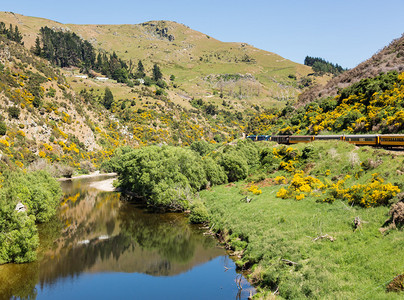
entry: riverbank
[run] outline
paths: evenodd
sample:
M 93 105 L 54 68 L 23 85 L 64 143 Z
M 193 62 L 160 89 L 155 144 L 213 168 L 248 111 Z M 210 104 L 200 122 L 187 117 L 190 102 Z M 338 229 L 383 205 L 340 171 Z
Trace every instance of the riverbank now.
M 117 191 L 115 187 L 113 185 L 113 181 L 117 178 L 110 178 L 112 179 L 102 180 L 104 181 L 93 182 L 90 186 L 90 187 L 95 188 L 101 191 L 111 192 L 113 191 Z
M 59 178 L 58 181 L 66 181 L 78 179 L 91 178 L 103 176 L 117 176 L 118 174 L 113 172 L 111 173 L 100 173 L 100 171 L 96 171 L 89 174 L 81 175 L 72 176 L 71 178 Z
M 287 200 L 275 198 L 278 186 L 263 187 L 261 196 L 252 196 L 252 202 L 239 201 L 244 197 L 239 192 L 246 187 L 244 182 L 229 186 L 219 186 L 200 193 L 210 213 L 213 230 L 222 234 L 224 240 L 240 259 L 236 263 L 240 268 L 248 269 L 250 273 L 249 280 L 260 288 L 262 292 L 277 291 L 283 298 L 294 299 L 304 296 L 312 298 L 365 299 L 375 298 L 380 299 L 401 299 L 402 294 L 386 293 L 385 287 L 394 277 L 403 272 L 404 262 L 402 254 L 402 246 L 404 242 L 403 231 L 395 230 L 384 236 L 378 230 L 384 222 L 389 209 L 385 207 L 366 209 L 347 206 L 341 200 L 333 204 L 318 203 L 313 199 L 307 199 L 303 201 Z M 353 228 L 355 216 L 364 221 L 362 226 L 358 231 Z
M 247 180 L 214 187 L 199 193 L 209 213 L 210 225 L 213 232 L 218 233 L 226 244 L 240 259 L 236 262 L 238 267 L 249 272 L 249 281 L 257 287 L 261 296 L 268 297 L 275 294 L 287 299 L 307 298 L 324 299 L 402 299 L 403 293 L 387 292 L 389 284 L 404 271 L 404 259 L 402 253 L 404 242 L 404 233 L 399 224 L 395 227 L 389 214 L 392 203 L 402 200 L 402 194 L 396 195 L 403 187 L 404 157 L 380 149 L 358 148 L 339 143 L 314 143 L 310 145 L 294 145 L 288 148 L 278 147 L 261 152 L 266 169 L 264 174 L 254 173 Z

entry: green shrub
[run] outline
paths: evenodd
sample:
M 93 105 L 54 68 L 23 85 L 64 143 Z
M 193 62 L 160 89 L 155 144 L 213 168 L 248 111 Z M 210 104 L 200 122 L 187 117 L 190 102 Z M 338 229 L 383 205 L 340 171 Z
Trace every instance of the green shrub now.
M 197 224 L 207 222 L 208 220 L 209 215 L 207 210 L 203 203 L 204 202 L 199 201 L 197 202 L 196 202 L 191 206 L 190 221 L 192 223 Z
M 3 136 L 5 135 L 7 131 L 7 127 L 5 123 L 1 121 L 0 122 L 0 135 Z
M 8 113 L 11 118 L 13 118 L 18 119 L 20 114 L 20 108 L 16 107 L 18 106 L 13 106 L 8 108 Z
M 208 142 L 201 140 L 200 141 L 196 141 L 192 143 L 190 147 L 193 151 L 197 152 L 200 156 L 204 156 L 213 150 L 213 145 L 208 143 Z
M 226 153 L 223 153 L 223 154 L 220 159 L 220 164 L 224 169 L 227 176 L 229 182 L 231 182 L 245 179 L 247 177 L 248 173 L 248 165 L 246 159 L 242 157 L 235 152 L 230 152 Z
M 222 184 L 227 182 L 227 176 L 223 167 L 210 157 L 208 157 L 203 160 L 204 164 L 204 171 L 205 169 L 207 179 L 211 186 L 212 185 L 217 185 Z
M 32 261 L 36 259 L 36 249 L 39 244 L 39 239 L 35 222 L 45 222 L 55 215 L 61 195 L 61 191 L 59 183 L 47 173 L 43 171 L 39 171 L 28 173 L 6 171 L 3 175 L 2 187 L 0 191 L 0 264 L 10 262 L 14 262 L 19 263 Z M 15 210 L 17 203 L 24 205 L 25 210 L 19 211 Z
M 160 147 L 156 146 L 148 147 L 137 149 L 123 155 L 118 161 L 120 165 L 117 169 L 121 187 L 133 191 L 137 196 L 145 198 L 149 205 L 167 207 L 173 209 L 184 209 L 189 207 L 189 201 L 192 197 L 193 193 L 206 186 L 207 180 L 206 175 L 201 157 L 189 149 L 167 146 Z

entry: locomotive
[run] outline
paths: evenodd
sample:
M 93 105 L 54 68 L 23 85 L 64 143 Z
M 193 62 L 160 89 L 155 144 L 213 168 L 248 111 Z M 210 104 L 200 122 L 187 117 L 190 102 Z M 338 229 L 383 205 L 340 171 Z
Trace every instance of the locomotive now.
M 308 143 L 317 140 L 338 140 L 345 141 L 352 144 L 359 145 L 372 146 L 376 146 L 388 148 L 399 147 L 404 147 L 404 134 L 371 134 L 367 135 L 300 135 L 302 136 L 296 135 L 297 136 L 291 135 L 250 135 L 246 137 L 249 139 L 255 141 L 272 141 L 276 142 L 280 144 L 285 144 Z

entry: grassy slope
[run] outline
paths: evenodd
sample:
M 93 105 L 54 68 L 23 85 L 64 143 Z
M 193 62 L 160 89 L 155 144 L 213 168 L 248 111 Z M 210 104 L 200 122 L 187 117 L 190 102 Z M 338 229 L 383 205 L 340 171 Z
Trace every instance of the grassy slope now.
M 93 43 L 96 49 L 102 49 L 110 52 L 114 51 L 125 60 L 132 59 L 136 64 L 138 59 L 142 60 L 147 70 L 151 70 L 153 63 L 159 63 L 167 81 L 170 74 L 174 74 L 179 88 L 176 92 L 188 94 L 194 97 L 203 97 L 212 96 L 212 87 L 203 78 L 210 74 L 252 74 L 258 80 L 261 87 L 260 95 L 246 99 L 248 104 L 260 104 L 264 106 L 279 106 L 286 97 L 296 98 L 299 91 L 295 80 L 288 78 L 288 75 L 295 75 L 298 79 L 312 72 L 311 68 L 285 59 L 276 54 L 255 48 L 249 45 L 241 43 L 224 43 L 202 33 L 195 31 L 184 25 L 168 21 L 156 21 L 135 25 L 85 25 L 63 24 L 49 20 L 4 12 L 0 12 L 0 18 L 3 22 L 18 25 L 20 30 L 23 34 L 25 46 L 32 47 L 40 27 L 45 26 L 71 30 Z M 168 34 L 175 35 L 175 40 L 171 42 L 164 38 L 160 38 L 155 32 L 155 26 L 151 25 L 156 25 L 160 28 L 168 27 Z M 255 63 L 240 62 L 246 54 L 255 60 Z M 208 99 L 218 102 L 222 100 L 217 96 Z M 205 58 L 202 63 L 200 57 Z M 174 96 L 174 100 L 180 98 Z M 238 62 L 234 62 L 237 57 Z
M 352 207 L 339 199 L 332 204 L 315 202 L 319 198 L 312 196 L 299 201 L 274 197 L 281 186 L 257 182 L 263 193 L 257 196 L 250 194 L 253 199 L 251 203 L 241 202 L 247 187 L 245 181 L 232 186 L 219 186 L 201 194 L 211 214 L 211 222 L 216 230 L 231 232 L 226 235 L 230 244 L 237 245 L 236 235 L 249 242 L 240 261 L 241 265 L 250 263 L 254 264 L 251 279 L 264 286 L 264 290 L 279 288 L 279 292 L 282 297 L 293 299 L 307 297 L 325 299 L 401 299 L 402 295 L 392 293 L 386 294 L 385 287 L 388 282 L 404 270 L 404 259 L 402 253 L 404 242 L 403 232 L 394 230 L 383 236 L 378 230 L 387 218 L 388 207 L 368 208 Z M 347 143 L 315 143 L 315 148 L 321 154 L 315 161 L 306 165 L 307 170 L 311 169 L 310 173 L 325 182 L 335 176 L 342 177 L 349 173 L 353 177 L 346 182 L 347 186 L 368 182 L 372 173 L 379 172 L 387 181 L 402 185 L 404 178 L 395 171 L 404 167 L 404 157 L 390 154 L 384 151 L 365 148 L 357 149 Z M 360 165 L 351 166 L 352 157 L 357 155 L 361 162 L 370 159 L 378 159 L 384 162 L 372 170 L 363 171 L 357 180 L 354 175 L 361 169 Z M 358 216 L 366 222 L 360 230 L 353 230 L 353 219 Z M 312 241 L 315 237 L 327 234 L 337 239 L 333 243 L 327 239 Z M 272 179 L 279 174 L 291 178 L 283 170 L 269 175 Z M 280 260 L 285 259 L 299 263 L 295 267 L 287 264 Z M 331 174 L 326 176 L 326 170 L 330 170 Z M 305 145 L 293 146 L 302 149 Z

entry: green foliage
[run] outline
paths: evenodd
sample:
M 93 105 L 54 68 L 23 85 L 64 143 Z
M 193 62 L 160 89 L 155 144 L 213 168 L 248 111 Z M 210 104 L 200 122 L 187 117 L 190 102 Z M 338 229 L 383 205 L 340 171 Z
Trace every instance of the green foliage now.
M 20 108 L 16 106 L 12 106 L 8 108 L 8 113 L 11 118 L 13 118 L 18 119 L 20 114 Z
M 106 86 L 104 97 L 102 103 L 106 109 L 110 109 L 114 100 L 113 94 L 112 94 L 111 90 L 107 87 Z
M 0 121 L 0 135 L 3 136 L 5 135 L 7 131 L 7 127 L 5 123 L 2 121 Z
M 162 79 L 158 79 L 156 83 L 157 86 L 163 89 L 167 87 L 167 83 L 163 80 Z
M 101 170 L 105 172 L 119 172 L 120 168 L 123 166 L 124 162 L 122 159 L 126 153 L 132 152 L 133 148 L 127 146 L 123 146 L 115 149 L 113 154 L 110 160 L 104 161 L 101 166 Z
M 299 107 L 295 108 L 291 105 L 287 105 L 276 117 L 271 118 L 272 132 L 277 132 L 280 134 L 318 134 L 331 132 L 346 133 L 401 133 L 404 129 L 404 115 L 402 107 L 404 106 L 403 96 L 404 92 L 404 73 L 398 74 L 395 70 L 385 74 L 383 73 L 375 77 L 363 79 L 344 89 L 339 90 L 338 95 L 334 97 L 323 98 Z M 264 113 L 254 117 L 250 122 L 254 127 L 249 125 L 248 130 L 251 132 L 257 128 L 267 128 L 268 123 L 264 117 Z M 262 130 L 257 132 L 263 133 Z M 255 120 L 259 120 L 258 124 Z
M 47 96 L 51 97 L 55 97 L 56 91 L 55 89 L 51 87 L 49 90 L 49 93 L 48 91 Z
M 40 55 L 60 67 L 67 67 L 71 66 L 84 67 L 88 69 L 95 65 L 95 51 L 91 43 L 80 38 L 76 33 L 68 31 L 66 32 L 54 30 L 45 26 L 40 29 L 40 33 L 42 44 L 42 48 L 36 43 L 35 53 L 40 53 Z
M 197 201 L 191 205 L 190 222 L 196 224 L 204 223 L 208 221 L 209 215 L 209 214 L 205 206 L 202 201 Z
M 0 22 L 0 35 L 5 35 L 8 39 L 16 42 L 20 44 L 23 44 L 22 39 L 22 35 L 19 31 L 18 26 L 14 26 L 16 27 L 14 29 L 11 23 L 9 26 L 9 29 L 7 29 L 5 24 L 4 22 Z
M 136 78 L 144 78 L 145 76 L 145 72 L 144 72 L 145 70 L 142 62 L 141 61 L 140 59 L 138 62 L 137 69 Z
M 197 152 L 200 156 L 204 156 L 210 152 L 214 149 L 214 146 L 211 144 L 203 140 L 199 140 L 192 143 L 190 147 L 193 151 Z
M 3 186 L 3 188 L 6 192 L 8 198 L 20 201 L 28 207 L 29 213 L 35 216 L 37 222 L 47 222 L 56 212 L 56 208 L 59 202 L 59 198 L 61 197 L 61 192 L 59 183 L 45 171 L 37 171 L 24 174 L 19 172 L 5 173 L 5 181 L 8 183 Z
M 39 244 L 39 240 L 35 221 L 42 222 L 48 221 L 51 217 L 55 215 L 61 194 L 60 186 L 58 182 L 47 173 L 42 171 L 28 173 L 12 172 L 8 171 L 3 174 L 3 185 L 0 191 L 0 264 L 8 262 L 15 262 L 19 263 L 32 261 L 36 259 L 36 249 Z M 18 202 L 25 206 L 26 211 L 20 211 L 14 210 Z
M 223 153 L 220 159 L 220 164 L 224 169 L 227 176 L 229 182 L 232 182 L 242 180 L 246 178 L 248 174 L 248 169 L 249 169 L 247 161 L 245 158 L 239 155 L 234 151 L 230 151 L 232 152 Z
M 340 91 L 339 103 L 340 103 L 345 99 L 352 95 L 359 96 L 364 95 L 367 100 L 365 104 L 369 104 L 370 99 L 374 93 L 381 92 L 393 89 L 394 85 L 398 80 L 398 71 L 389 71 L 391 72 L 381 74 L 373 78 L 367 78 L 363 79 Z
M 153 67 L 153 81 L 158 82 L 158 80 L 162 79 L 162 73 L 158 65 L 156 64 L 154 64 Z
M 223 167 L 216 162 L 215 160 L 210 157 L 206 157 L 203 161 L 204 161 L 204 171 L 205 169 L 207 179 L 210 185 L 217 185 L 222 184 L 227 182 L 227 176 L 225 171 Z
M 323 59 L 318 57 L 314 57 L 306 56 L 305 61 L 304 59 L 304 64 L 308 66 L 312 66 L 313 70 L 317 73 L 322 74 L 326 73 L 330 73 L 334 75 L 338 75 L 342 73 L 347 70 L 336 64 L 334 64 L 327 61 Z
M 201 157 L 191 150 L 175 147 L 165 146 L 161 147 L 155 146 L 151 146 L 145 148 L 135 149 L 123 155 L 121 159 L 122 165 L 118 170 L 119 176 L 120 186 L 133 192 L 139 197 L 145 198 L 149 205 L 167 207 L 173 209 L 183 209 L 188 207 L 193 193 L 199 190 L 206 185 L 207 181 Z

